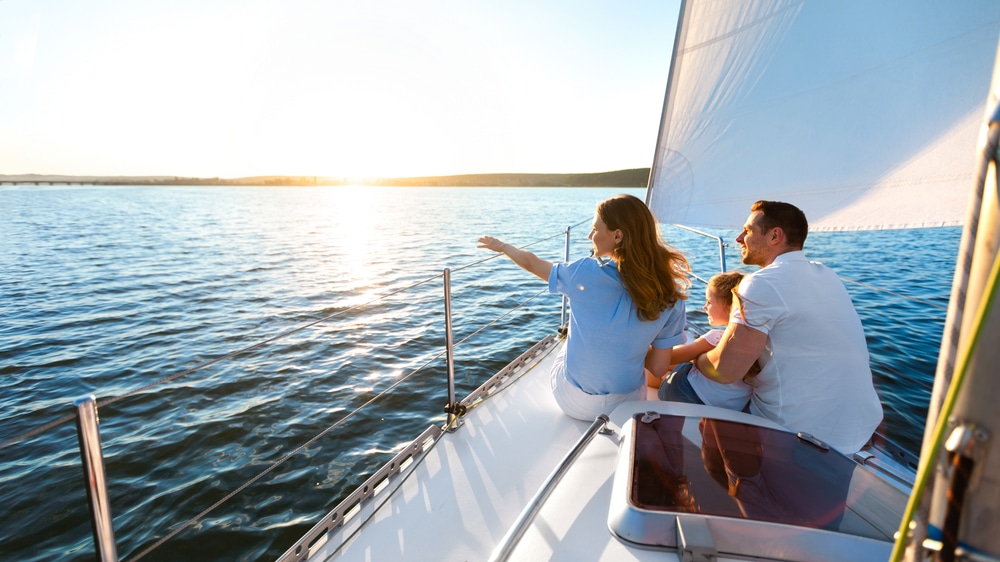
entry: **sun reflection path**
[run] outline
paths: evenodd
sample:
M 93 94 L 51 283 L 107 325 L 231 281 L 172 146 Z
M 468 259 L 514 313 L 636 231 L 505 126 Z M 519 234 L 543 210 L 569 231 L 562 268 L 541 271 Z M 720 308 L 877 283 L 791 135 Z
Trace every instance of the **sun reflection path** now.
M 388 271 L 389 264 L 379 259 L 390 240 L 392 216 L 385 214 L 387 191 L 362 186 L 351 185 L 324 188 L 318 192 L 315 200 L 317 219 L 321 223 L 317 230 L 321 237 L 318 242 L 328 248 L 327 256 L 334 256 L 330 267 L 336 269 L 331 275 L 339 289 L 346 293 L 339 304 L 346 306 L 353 306 L 370 300 L 382 289 L 378 282 Z

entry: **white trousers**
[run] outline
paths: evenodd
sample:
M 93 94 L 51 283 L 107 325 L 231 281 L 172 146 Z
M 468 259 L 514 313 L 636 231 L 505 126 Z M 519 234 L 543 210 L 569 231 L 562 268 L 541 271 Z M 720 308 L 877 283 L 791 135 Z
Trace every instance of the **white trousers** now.
M 642 400 L 645 396 L 645 384 L 641 384 L 634 391 L 622 394 L 590 395 L 572 384 L 566 377 L 565 358 L 564 353 L 560 353 L 556 358 L 550 374 L 550 383 L 556 403 L 566 414 L 575 419 L 591 422 L 600 414 L 608 414 L 621 403 L 632 400 Z

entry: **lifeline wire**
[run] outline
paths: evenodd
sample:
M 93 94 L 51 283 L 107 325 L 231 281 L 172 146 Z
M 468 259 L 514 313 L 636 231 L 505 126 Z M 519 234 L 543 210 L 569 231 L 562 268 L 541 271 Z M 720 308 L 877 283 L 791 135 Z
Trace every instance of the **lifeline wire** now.
M 332 430 L 342 425 L 362 410 L 381 398 L 435 361 L 445 355 L 446 351 L 441 351 L 418 367 L 342 418 L 275 462 L 259 473 L 188 521 L 141 552 L 133 560 L 139 560 L 184 530 L 193 525 L 230 499 L 241 492 L 267 474 Z M 465 342 L 484 329 L 500 320 L 539 296 L 543 291 L 529 298 L 510 311 L 502 315 L 455 344 L 455 348 Z M 454 423 L 454 419 L 449 424 Z
M 543 294 L 547 293 L 547 291 L 543 290 L 530 297 L 510 310 L 481 327 L 453 345 L 456 347 L 460 345 L 486 329 L 519 309 Z
M 135 560 L 140 559 L 198 521 L 236 495 L 332 430 L 342 425 L 363 409 L 375 402 L 433 362 L 441 358 L 446 353 L 442 351 L 330 426 L 281 458 L 217 502 L 164 537 L 137 555 Z M 135 389 L 124 394 L 101 401 L 97 407 L 103 407 L 151 388 L 171 381 L 220 362 L 262 347 L 343 314 L 353 311 L 435 280 L 443 276 L 438 274 L 408 286 L 380 296 L 361 304 L 328 315 L 245 348 L 227 354 L 200 365 Z M 57 426 L 75 419 L 75 414 L 70 414 L 45 424 L 25 433 L 0 443 L 0 449 L 35 436 Z M 478 329 L 458 342 L 455 346 L 462 344 L 546 292 L 541 291 L 504 314 Z M 846 281 L 939 308 L 943 308 L 936 304 L 850 280 L 841 278 Z M 454 270 L 460 271 L 496 258 L 503 255 L 499 253 L 461 267 Z M 537 240 L 523 247 L 527 248 L 566 234 L 562 232 L 547 238 Z M 584 220 L 568 228 L 574 228 L 588 221 Z M 704 283 L 704 279 L 692 274 L 694 278 Z
M 443 274 L 437 274 L 421 281 L 380 296 L 358 305 L 339 311 L 270 338 L 248 347 L 232 352 L 186 370 L 169 376 L 132 390 L 124 394 L 99 401 L 96 406 L 100 408 L 157 386 L 185 376 L 223 361 L 254 350 L 346 313 L 359 309 L 440 278 Z M 43 433 L 53 428 L 76 419 L 76 414 L 68 414 L 0 443 L 0 450 Z M 502 254 L 498 254 L 457 268 L 453 271 L 460 271 L 499 257 Z M 525 248 L 544 242 L 563 235 L 563 232 L 549 237 L 537 240 L 525 246 Z M 587 222 L 583 220 L 568 228 L 573 228 Z
M 112 397 L 98 402 L 97 407 L 102 407 L 156 386 L 187 375 L 217 363 L 256 349 L 345 313 L 350 312 L 411 289 L 441 277 L 441 273 L 408 286 L 375 298 L 364 303 L 342 310 L 248 347 L 230 353 L 182 372 L 164 378 L 116 397 Z M 64 423 L 75 420 L 76 414 L 68 414 L 0 443 L 0 450 L 45 432 Z M 933 307 L 947 310 L 944 306 L 931 302 L 884 289 L 864 283 L 841 277 L 842 281 L 851 283 Z M 460 271 L 500 257 L 501 253 L 456 268 L 454 271 Z M 527 248 L 563 235 L 563 232 L 531 243 L 521 248 Z M 707 285 L 708 281 L 693 273 L 690 276 Z M 568 228 L 574 228 L 586 222 L 584 219 Z M 725 243 L 724 247 L 732 247 Z
M 174 374 L 115 397 L 108 398 L 97 403 L 98 408 L 108 405 L 153 387 L 187 375 L 220 362 L 259 348 L 335 317 L 367 306 L 379 301 L 429 282 L 443 276 L 438 274 L 408 286 L 375 298 L 366 302 L 334 313 L 314 321 L 277 335 L 253 345 L 227 354 L 179 373 Z M 19 442 L 44 432 L 52 428 L 76 419 L 76 414 L 69 414 L 0 443 L 0 450 Z
M 841 277 L 841 281 L 852 283 L 858 285 L 877 291 L 893 295 L 905 299 L 917 302 L 929 306 L 945 310 L 947 310 L 947 307 L 932 302 L 898 293 L 875 286 L 864 283 Z
M 139 560 L 190 526 L 270 472 L 332 430 L 338 427 L 368 406 L 407 380 L 425 367 L 443 356 L 446 352 L 442 351 L 415 369 L 357 408 L 292 451 L 288 453 L 262 471 L 194 517 L 138 554 L 133 560 Z
M 457 268 L 453 270 L 455 272 L 463 270 L 498 258 L 504 255 L 502 252 L 498 252 L 488 257 Z M 561 232 L 561 233 L 545 238 L 537 240 L 524 246 L 519 247 L 519 249 L 529 248 L 540 243 L 548 241 L 558 237 L 564 236 L 565 232 Z M 569 229 L 575 228 L 577 226 L 586 222 L 591 219 L 587 219 L 570 226 Z

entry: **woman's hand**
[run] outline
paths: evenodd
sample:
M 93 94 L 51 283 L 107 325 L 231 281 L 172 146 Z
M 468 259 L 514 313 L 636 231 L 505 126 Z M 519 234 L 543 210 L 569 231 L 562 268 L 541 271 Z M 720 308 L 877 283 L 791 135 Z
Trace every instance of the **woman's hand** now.
M 478 241 L 479 243 L 478 248 L 483 248 L 498 252 L 503 252 L 503 249 L 506 244 L 500 240 L 490 236 L 481 236 Z
M 548 282 L 549 275 L 552 268 L 552 263 L 541 259 L 529 251 L 517 248 L 500 240 L 490 236 L 483 236 L 478 239 L 479 244 L 477 247 L 491 250 L 499 253 L 503 253 L 507 256 L 519 266 L 540 278 Z

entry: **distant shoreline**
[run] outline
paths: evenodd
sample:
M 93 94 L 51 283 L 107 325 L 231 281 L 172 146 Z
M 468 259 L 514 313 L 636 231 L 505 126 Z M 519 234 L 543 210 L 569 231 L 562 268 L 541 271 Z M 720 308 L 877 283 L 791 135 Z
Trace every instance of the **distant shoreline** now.
M 71 184 L 102 185 L 166 185 L 271 186 L 332 186 L 355 185 L 417 187 L 646 187 L 650 168 L 639 168 L 598 173 L 560 174 L 505 173 L 497 174 L 474 174 L 401 178 L 366 178 L 361 180 L 339 177 L 305 176 L 261 176 L 238 178 L 202 178 L 171 176 L 74 176 L 33 174 L 17 175 L 0 175 L 0 185 L 48 185 Z

